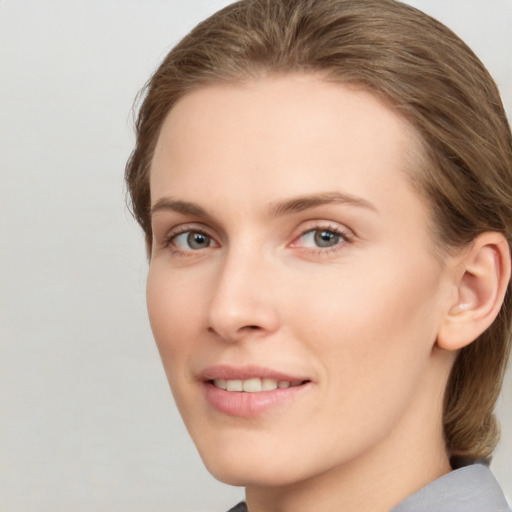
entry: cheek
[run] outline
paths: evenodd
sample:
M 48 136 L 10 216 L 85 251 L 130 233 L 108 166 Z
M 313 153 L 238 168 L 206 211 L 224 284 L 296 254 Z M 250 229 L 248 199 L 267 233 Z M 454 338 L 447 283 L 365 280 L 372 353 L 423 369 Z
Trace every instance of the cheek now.
M 422 389 L 436 333 L 436 274 L 418 273 L 416 268 L 403 267 L 401 272 L 367 272 L 333 276 L 324 282 L 320 278 L 304 283 L 303 293 L 296 295 L 290 311 L 291 317 L 285 322 L 294 328 L 293 337 L 307 347 L 309 357 L 315 364 L 321 379 L 322 392 L 312 419 L 315 431 L 324 432 L 326 437 L 340 440 L 333 444 L 341 450 L 357 450 L 376 442 L 393 429 L 414 404 Z
M 189 283 L 180 281 L 179 276 L 164 268 L 160 267 L 158 263 L 151 263 L 147 283 L 147 305 L 150 323 L 156 343 L 167 372 L 169 365 L 180 363 L 192 347 L 191 342 L 194 338 L 194 331 L 200 323 L 198 297 L 197 290 Z
M 438 316 L 437 306 L 438 272 L 432 265 L 396 265 L 382 257 L 377 265 L 356 268 L 351 264 L 349 273 L 340 270 L 337 275 L 324 276 L 305 282 L 301 293 L 293 297 L 294 305 L 290 310 L 295 318 L 287 322 L 296 328 L 294 336 L 307 340 L 311 353 L 325 364 L 330 379 L 345 379 L 360 382 L 363 387 L 374 386 L 378 380 L 391 383 L 400 379 L 412 378 L 427 362 L 436 337 Z

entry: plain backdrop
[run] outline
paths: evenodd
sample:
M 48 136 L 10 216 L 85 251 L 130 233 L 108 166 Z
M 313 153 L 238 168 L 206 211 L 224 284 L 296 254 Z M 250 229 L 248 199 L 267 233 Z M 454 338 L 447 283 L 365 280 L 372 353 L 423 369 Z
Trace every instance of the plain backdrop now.
M 146 319 L 144 291 L 146 266 L 142 235 L 124 206 L 123 168 L 133 143 L 130 108 L 136 93 L 172 45 L 203 17 L 230 2 L 215 0 L 0 0 L 0 502 L 0 510 L 16 512 L 133 512 L 138 511 L 223 512 L 243 496 L 242 490 L 218 484 L 203 468 L 175 410 Z M 483 60 L 498 81 L 510 114 L 512 107 L 512 0 L 417 0 L 411 3 L 440 18 L 462 36 Z M 492 465 L 508 496 L 512 497 L 512 388 L 510 375 L 498 410 L 503 421 L 504 438 Z

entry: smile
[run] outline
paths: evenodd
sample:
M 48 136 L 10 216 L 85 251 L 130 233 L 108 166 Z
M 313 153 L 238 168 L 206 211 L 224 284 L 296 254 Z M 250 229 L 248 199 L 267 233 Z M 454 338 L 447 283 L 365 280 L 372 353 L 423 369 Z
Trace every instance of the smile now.
M 240 366 L 222 365 L 223 364 L 209 367 L 200 372 L 197 377 L 201 384 L 206 402 L 218 412 L 229 416 L 246 417 L 253 417 L 261 414 L 270 413 L 273 409 L 287 406 L 297 401 L 302 396 L 308 396 L 314 388 L 314 382 L 305 375 L 285 373 L 277 370 L 252 365 Z
M 211 381 L 216 388 L 232 392 L 239 392 L 256 393 L 268 391 L 272 391 L 278 389 L 285 389 L 298 386 L 306 382 L 307 381 L 295 381 L 279 380 L 271 378 L 251 378 L 246 380 L 232 379 L 234 380 L 218 379 Z

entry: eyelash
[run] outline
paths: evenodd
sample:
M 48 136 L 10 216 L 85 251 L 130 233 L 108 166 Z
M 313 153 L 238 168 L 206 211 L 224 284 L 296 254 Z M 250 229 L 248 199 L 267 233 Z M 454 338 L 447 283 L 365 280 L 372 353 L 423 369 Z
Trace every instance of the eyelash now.
M 288 246 L 300 249 L 307 254 L 316 255 L 326 255 L 340 250 L 342 246 L 353 241 L 353 237 L 346 231 L 336 226 L 328 224 L 325 225 L 317 224 L 309 228 L 301 231 L 299 235 L 298 234 Z M 165 238 L 162 244 L 163 248 L 169 249 L 173 255 L 180 257 L 185 257 L 194 256 L 194 253 L 199 253 L 202 249 L 195 249 L 190 248 L 186 250 L 181 249 L 176 245 L 176 241 L 179 236 L 189 233 L 193 233 L 207 237 L 215 244 L 218 245 L 214 238 L 205 230 L 193 225 L 183 225 L 171 231 Z M 309 234 L 317 232 L 327 232 L 340 238 L 339 242 L 332 246 L 326 247 L 302 247 L 296 244 L 296 241 Z M 205 248 L 210 248 L 213 246 L 209 246 Z

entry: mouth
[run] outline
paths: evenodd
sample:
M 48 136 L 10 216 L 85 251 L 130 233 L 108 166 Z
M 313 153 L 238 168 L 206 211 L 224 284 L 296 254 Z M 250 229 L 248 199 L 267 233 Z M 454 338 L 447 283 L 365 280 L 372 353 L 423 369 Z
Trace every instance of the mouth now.
M 274 409 L 292 403 L 309 390 L 311 390 L 313 382 L 309 379 L 291 375 L 268 369 L 253 366 L 237 367 L 226 366 L 222 365 L 208 368 L 200 376 L 207 402 L 218 412 L 232 416 L 245 417 L 253 417 Z
M 216 388 L 230 392 L 234 392 L 257 393 L 271 391 L 278 389 L 287 389 L 291 387 L 295 387 L 300 386 L 309 382 L 308 380 L 280 380 L 272 378 L 260 378 L 256 377 L 243 380 L 239 379 L 215 379 L 207 381 Z

